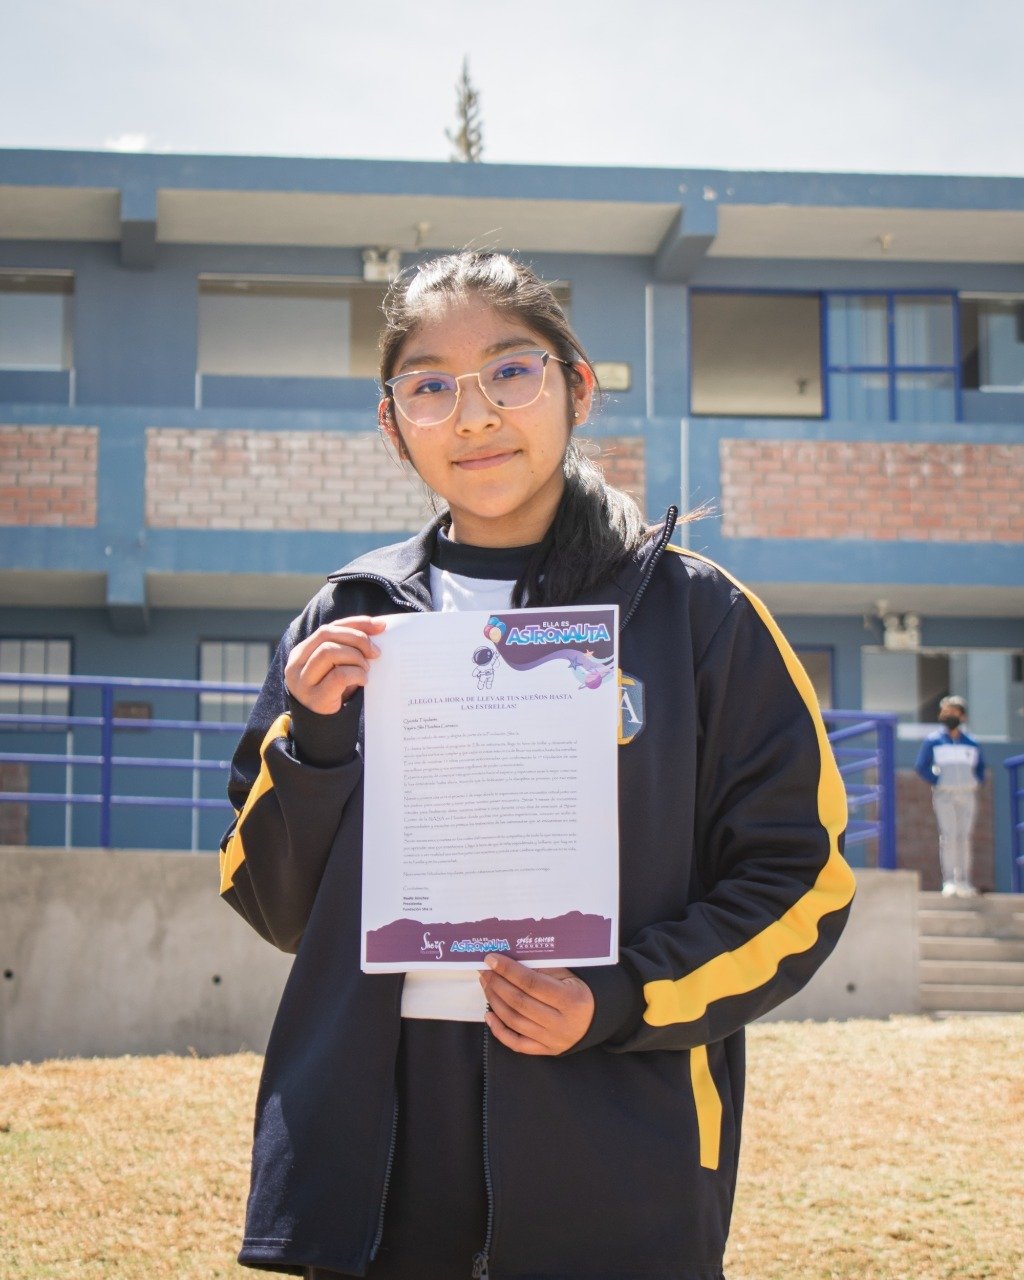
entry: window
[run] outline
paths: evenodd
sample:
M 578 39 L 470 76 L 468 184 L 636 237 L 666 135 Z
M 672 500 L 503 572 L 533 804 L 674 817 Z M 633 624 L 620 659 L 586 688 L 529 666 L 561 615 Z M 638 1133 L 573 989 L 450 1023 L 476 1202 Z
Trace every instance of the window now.
M 3 271 L 0 275 L 0 370 L 61 371 L 72 368 L 71 319 L 71 299 L 73 291 L 73 275 L 68 272 L 23 272 Z
M 1013 740 L 1024 736 L 1024 690 L 1021 653 L 1012 651 L 976 649 L 903 652 L 867 647 L 862 652 L 863 710 L 898 714 L 900 737 L 921 738 L 936 726 L 940 699 L 950 693 L 964 697 L 968 705 L 968 731 L 990 739 Z
M 833 652 L 831 648 L 818 648 L 795 646 L 795 652 L 811 681 L 820 709 L 825 710 L 833 709 Z
M 381 324 L 381 307 L 385 286 L 320 278 L 277 278 L 204 275 L 199 280 L 198 337 L 198 373 L 209 375 L 256 377 L 338 378 L 350 377 L 371 378 L 377 374 L 377 339 Z
M 956 348 L 956 299 L 952 293 L 835 292 L 816 294 L 695 290 L 691 306 L 692 351 L 691 410 L 694 415 L 810 417 L 884 423 L 892 421 L 955 421 L 959 419 L 959 359 Z M 1005 314 L 998 347 L 1003 376 L 1013 376 L 1015 353 L 1009 349 Z M 1024 349 L 1020 348 L 1022 363 L 1017 374 L 1024 386 Z
M 820 417 L 824 413 L 821 377 L 821 301 L 817 294 L 774 294 L 695 291 L 691 307 L 692 345 L 691 409 L 694 415 Z
M 947 294 L 833 294 L 828 295 L 826 360 L 829 417 L 871 422 L 904 421 L 955 421 L 958 417 L 958 392 L 954 342 L 954 296 Z
M 1024 392 L 1024 297 L 963 296 L 960 301 L 961 374 L 963 388 L 970 390 L 994 390 Z
M 6 675 L 33 675 L 66 676 L 71 674 L 71 641 L 66 639 L 0 637 L 0 672 Z M 6 714 L 68 716 L 70 708 L 70 692 L 69 687 L 0 683 L 0 711 Z
M 214 683 L 236 683 L 261 684 L 270 665 L 272 645 L 267 641 L 231 641 L 210 640 L 199 642 L 199 680 Z M 255 701 L 255 695 L 215 692 L 200 692 L 198 719 L 205 722 L 233 723 L 246 721 Z

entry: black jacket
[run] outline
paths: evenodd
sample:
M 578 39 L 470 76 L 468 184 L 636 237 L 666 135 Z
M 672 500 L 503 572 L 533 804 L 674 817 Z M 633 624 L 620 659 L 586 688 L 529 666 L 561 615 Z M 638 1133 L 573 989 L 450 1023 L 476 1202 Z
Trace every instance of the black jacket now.
M 665 1280 L 712 1280 L 720 1276 L 735 1184 L 744 1078 L 743 1027 L 801 988 L 832 949 L 845 923 L 855 884 L 841 853 L 846 801 L 808 678 L 761 602 L 712 563 L 669 544 L 675 514 L 594 603 L 620 605 L 620 963 L 578 971 L 595 994 L 595 1017 L 584 1040 L 560 1058 L 516 1055 L 487 1035 L 486 1133 L 493 1226 L 487 1246 L 492 1278 L 657 1276 Z M 330 718 L 289 703 L 282 672 L 291 646 L 329 618 L 430 608 L 428 571 L 436 525 L 404 543 L 373 552 L 335 574 L 285 634 L 234 759 L 230 793 L 237 815 L 221 853 L 222 894 L 264 937 L 296 957 L 271 1034 L 257 1104 L 251 1192 L 241 1262 L 283 1271 L 314 1265 L 363 1274 L 379 1240 L 395 1118 L 395 1069 L 403 975 L 363 975 L 359 965 L 362 806 L 360 696 Z

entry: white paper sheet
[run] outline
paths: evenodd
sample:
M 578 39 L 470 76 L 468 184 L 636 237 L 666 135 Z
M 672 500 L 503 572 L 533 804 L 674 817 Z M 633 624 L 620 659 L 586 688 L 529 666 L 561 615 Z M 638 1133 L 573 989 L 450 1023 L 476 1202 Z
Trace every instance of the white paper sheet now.
M 480 968 L 488 950 L 537 966 L 603 964 L 617 960 L 618 910 L 617 737 L 617 607 L 576 606 L 567 608 L 388 616 L 365 693 L 365 746 L 362 968 L 367 972 L 426 970 L 452 966 Z

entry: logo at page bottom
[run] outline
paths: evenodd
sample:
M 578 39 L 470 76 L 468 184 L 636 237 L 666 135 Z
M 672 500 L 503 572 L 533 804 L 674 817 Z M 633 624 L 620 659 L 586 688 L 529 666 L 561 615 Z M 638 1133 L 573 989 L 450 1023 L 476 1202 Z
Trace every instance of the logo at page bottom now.
M 529 934 L 516 939 L 515 948 L 517 954 L 525 957 L 554 951 L 556 941 L 554 935 L 537 935 Z

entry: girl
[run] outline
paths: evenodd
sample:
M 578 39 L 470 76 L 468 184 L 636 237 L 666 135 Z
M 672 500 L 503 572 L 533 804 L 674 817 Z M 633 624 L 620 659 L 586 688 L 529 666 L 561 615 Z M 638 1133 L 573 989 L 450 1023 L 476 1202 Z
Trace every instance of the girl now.
M 654 530 L 578 451 L 574 436 L 595 403 L 595 373 L 550 290 L 525 266 L 501 254 L 470 252 L 430 261 L 398 279 L 385 303 L 379 420 L 384 436 L 444 504 L 440 516 L 412 540 L 371 553 L 338 571 L 286 632 L 235 757 L 230 792 L 238 816 L 222 846 L 222 894 L 264 937 L 296 956 L 268 1047 L 257 1105 L 252 1180 L 241 1263 L 321 1279 L 340 1274 L 395 1280 L 657 1277 L 661 1280 L 717 1280 L 721 1275 L 736 1173 L 743 1092 L 743 1026 L 801 988 L 835 944 L 847 916 L 854 880 L 840 853 L 846 799 L 807 677 L 762 603 L 715 565 L 669 544 L 676 511 Z M 501 607 L 576 602 L 620 605 L 620 951 L 614 966 L 537 970 L 493 954 L 478 975 L 365 975 L 360 972 L 362 689 L 372 677 L 383 613 Z

